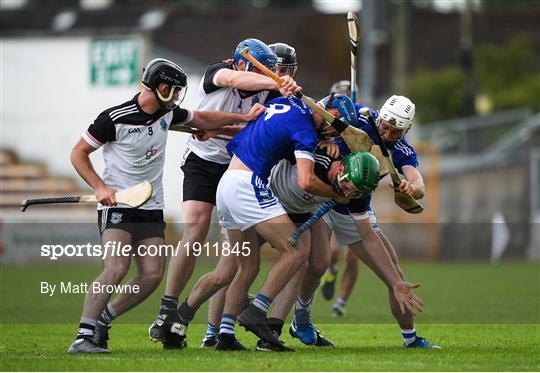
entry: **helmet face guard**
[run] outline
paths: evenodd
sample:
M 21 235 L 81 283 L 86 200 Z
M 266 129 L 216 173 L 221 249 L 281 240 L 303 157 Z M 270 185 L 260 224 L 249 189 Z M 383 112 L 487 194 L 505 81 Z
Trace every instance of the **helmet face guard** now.
M 275 43 L 267 46 L 277 55 L 277 60 L 276 73 L 280 76 L 288 75 L 294 78 L 297 72 L 298 66 L 295 48 L 284 43 Z
M 176 106 L 179 106 L 184 99 L 187 91 L 187 87 L 172 85 L 170 89 L 169 93 L 167 97 L 162 96 L 158 89 L 155 90 L 156 96 L 157 96 L 161 106 L 167 109 L 172 109 Z
M 244 48 L 249 47 L 249 54 L 251 55 L 258 61 L 271 70 L 275 72 L 277 61 L 277 57 L 275 53 L 264 43 L 257 39 L 251 38 L 243 41 L 239 43 L 235 51 L 234 58 L 234 64 L 237 66 L 240 60 L 244 61 L 246 65 L 246 71 L 253 71 L 254 66 L 240 53 Z
M 295 77 L 297 72 L 298 66 L 297 64 L 281 64 L 278 58 L 278 62 L 276 66 L 276 71 L 275 71 L 278 76 L 282 76 L 287 75 L 293 78 Z
M 180 104 L 185 97 L 187 89 L 187 76 L 179 66 L 173 62 L 165 59 L 158 58 L 151 61 L 148 64 L 143 70 L 142 84 L 146 88 L 154 92 L 155 95 L 161 106 L 167 109 L 171 109 Z M 160 84 L 166 84 L 170 89 L 167 97 L 163 96 L 159 91 Z

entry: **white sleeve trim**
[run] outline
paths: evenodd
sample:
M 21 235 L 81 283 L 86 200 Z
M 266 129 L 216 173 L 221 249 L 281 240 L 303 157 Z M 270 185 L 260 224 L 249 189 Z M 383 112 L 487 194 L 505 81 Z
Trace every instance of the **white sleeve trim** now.
M 183 124 L 191 122 L 194 119 L 195 115 L 195 111 L 189 109 L 185 109 L 188 111 L 188 115 L 185 121 L 184 121 L 179 124 Z
M 293 153 L 295 154 L 295 158 L 300 159 L 308 159 L 314 162 L 314 158 L 313 153 L 306 151 L 297 150 Z
M 366 212 L 360 213 L 352 213 L 350 214 L 355 221 L 359 221 L 369 219 L 369 215 L 367 211 Z
M 82 138 L 91 146 L 96 149 L 100 148 L 103 144 L 96 139 L 87 131 L 86 131 L 82 134 Z
M 214 75 L 212 81 L 213 85 L 217 86 L 218 87 L 222 87 L 218 84 L 217 80 L 218 76 L 225 70 L 229 70 L 225 68 L 221 68 L 223 69 L 219 69 Z

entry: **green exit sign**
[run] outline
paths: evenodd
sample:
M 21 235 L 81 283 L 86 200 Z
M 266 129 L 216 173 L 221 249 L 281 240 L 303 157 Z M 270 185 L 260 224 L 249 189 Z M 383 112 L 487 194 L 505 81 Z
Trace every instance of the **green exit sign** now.
M 133 38 L 119 38 L 117 39 L 94 39 L 91 44 L 91 53 L 90 57 L 91 73 L 91 84 L 95 86 L 118 86 L 133 85 L 139 80 L 138 61 L 140 53 L 140 41 Z

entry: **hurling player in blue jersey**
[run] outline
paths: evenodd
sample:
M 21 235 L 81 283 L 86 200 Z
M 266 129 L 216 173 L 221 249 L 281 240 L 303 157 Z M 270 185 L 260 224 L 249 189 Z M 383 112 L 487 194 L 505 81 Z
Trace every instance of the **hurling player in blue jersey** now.
M 268 186 L 268 178 L 272 167 L 282 159 L 295 157 L 298 170 L 298 184 L 305 192 L 330 197 L 346 203 L 347 196 L 338 194 L 330 185 L 326 184 L 315 175 L 313 153 L 318 142 L 316 128 L 322 127 L 322 119 L 297 98 L 290 96 L 271 100 L 264 115 L 247 125 L 226 147 L 233 155 L 231 164 L 219 183 L 216 197 L 220 223 L 228 232 L 231 245 L 250 248 L 237 257 L 238 270 L 228 289 L 221 322 L 217 348 L 242 349 L 242 345 L 235 339 L 234 330 L 235 321 L 248 290 L 259 271 L 260 260 L 257 233 L 282 254 L 270 270 L 264 284 L 252 303 L 238 318 L 239 323 L 266 341 L 278 347 L 284 347 L 271 331 L 268 325 L 266 314 L 273 300 L 298 270 L 306 262 L 309 251 L 302 242 L 294 249 L 286 240 L 296 230 L 295 226 Z M 353 187 L 344 193 L 353 193 Z
M 417 199 L 423 198 L 425 191 L 424 181 L 418 169 L 418 162 L 415 150 L 407 141 L 405 136 L 412 126 L 415 112 L 415 106 L 407 97 L 393 95 L 387 100 L 379 111 L 370 110 L 376 121 L 379 132 L 391 155 L 392 160 L 398 171 L 404 175 L 399 186 L 400 191 Z M 346 302 L 351 293 L 358 274 L 358 257 L 347 247 L 346 254 L 346 268 L 342 278 L 340 293 L 332 308 L 332 314 L 336 317 L 341 317 L 345 315 Z M 390 304 L 392 313 L 400 325 L 405 347 L 433 348 L 439 348 L 438 346 L 430 344 L 426 339 L 416 335 L 414 324 L 414 316 L 409 312 L 402 314 L 390 293 Z M 341 242 L 333 249 L 333 262 L 327 272 L 323 282 L 322 290 L 323 296 L 327 299 L 332 299 L 337 272 L 337 261 L 338 255 L 337 246 L 348 246 L 354 242 Z M 377 223 L 376 217 L 371 208 L 369 198 L 367 202 L 372 226 L 379 236 L 393 261 L 400 276 L 404 278 L 403 271 L 400 266 L 396 252 L 390 241 L 382 231 Z M 359 110 L 365 106 L 356 102 L 355 106 L 358 117 L 358 127 L 368 133 L 372 142 L 376 143 L 376 136 L 366 117 L 361 114 Z M 331 91 L 342 94 L 350 95 L 350 81 L 340 81 L 333 85 Z M 344 142 L 340 142 L 340 151 L 344 156 L 350 152 Z M 339 212 L 342 207 L 338 206 L 335 208 Z M 352 237 L 350 241 L 355 241 Z

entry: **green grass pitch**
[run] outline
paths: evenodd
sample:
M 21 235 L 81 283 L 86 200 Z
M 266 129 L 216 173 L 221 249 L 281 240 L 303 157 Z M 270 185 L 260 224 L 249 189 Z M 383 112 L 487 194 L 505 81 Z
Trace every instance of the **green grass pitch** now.
M 476 263 L 407 263 L 403 265 L 409 279 L 421 282 L 422 286 L 417 292 L 425 302 L 424 312 L 416 319 L 419 334 L 443 346 L 442 350 L 410 350 L 402 348 L 399 330 L 389 315 L 386 289 L 368 270 L 362 267 L 357 285 L 348 306 L 349 313 L 346 318 L 338 320 L 329 317 L 331 303 L 317 296 L 314 308 L 314 320 L 323 333 L 337 344 L 336 349 L 319 349 L 303 345 L 284 334 L 286 344 L 296 349 L 297 353 L 263 353 L 254 351 L 227 353 L 199 349 L 198 345 L 204 333 L 206 308 L 201 308 L 194 323 L 190 325 L 187 350 L 163 351 L 160 345 L 148 341 L 147 328 L 155 315 L 164 284 L 144 303 L 129 313 L 118 318 L 111 330 L 110 346 L 112 353 L 105 356 L 70 356 L 65 353 L 75 334 L 82 303 L 82 295 L 57 295 L 50 297 L 39 293 L 40 281 L 91 281 L 99 270 L 97 266 L 56 264 L 45 266 L 19 267 L 0 267 L 0 370 L 34 371 L 38 370 L 83 371 L 101 370 L 126 371 L 319 371 L 540 371 L 540 265 L 527 263 L 506 263 L 495 265 Z M 254 350 L 255 337 L 237 327 L 239 339 Z M 202 262 L 188 287 L 203 273 L 211 268 L 211 264 Z M 257 289 L 262 279 L 258 279 L 253 289 Z

